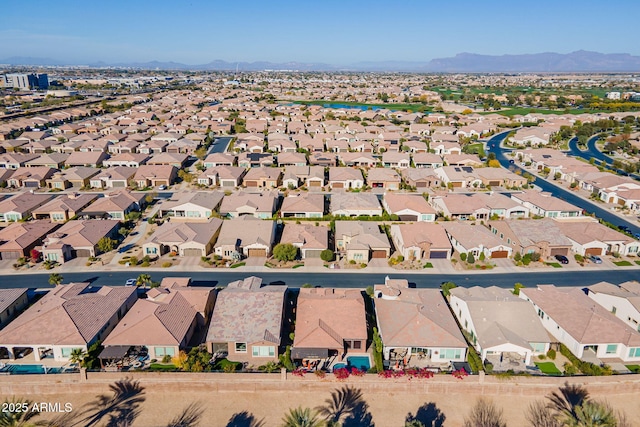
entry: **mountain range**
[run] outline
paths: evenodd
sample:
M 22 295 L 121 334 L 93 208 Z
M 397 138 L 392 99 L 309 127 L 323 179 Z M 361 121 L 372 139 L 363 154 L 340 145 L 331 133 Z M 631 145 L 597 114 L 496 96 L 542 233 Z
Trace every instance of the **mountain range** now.
M 433 59 L 429 61 L 376 61 L 360 62 L 344 66 L 340 66 L 322 63 L 312 63 L 294 62 L 276 63 L 263 61 L 253 62 L 231 62 L 216 60 L 204 64 L 192 65 L 175 62 L 152 61 L 148 62 L 128 62 L 112 63 L 98 62 L 86 64 L 70 63 L 49 58 L 15 57 L 0 59 L 0 64 L 34 66 L 73 66 L 83 65 L 94 68 L 123 68 L 210 71 L 254 71 L 273 70 L 314 71 L 353 71 L 406 72 L 479 73 L 558 72 L 640 72 L 640 56 L 635 56 L 625 53 L 616 53 L 608 54 L 581 50 L 565 54 L 551 52 L 532 54 L 488 55 L 468 53 L 459 53 L 453 57 Z

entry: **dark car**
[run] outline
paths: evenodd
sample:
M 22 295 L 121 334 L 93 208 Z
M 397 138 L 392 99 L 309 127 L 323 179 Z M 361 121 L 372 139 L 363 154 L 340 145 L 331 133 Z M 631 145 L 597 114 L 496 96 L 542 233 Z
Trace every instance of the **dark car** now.
M 562 264 L 568 264 L 569 262 L 568 258 L 566 256 L 562 255 L 555 255 L 555 259 Z

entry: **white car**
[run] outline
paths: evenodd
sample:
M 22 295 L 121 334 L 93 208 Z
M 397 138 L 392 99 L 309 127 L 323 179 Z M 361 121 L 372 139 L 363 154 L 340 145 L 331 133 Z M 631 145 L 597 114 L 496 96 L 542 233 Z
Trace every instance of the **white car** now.
M 167 189 L 166 185 L 160 185 L 158 188 L 158 190 L 165 190 Z
M 125 286 L 135 286 L 137 282 L 137 280 L 132 278 L 126 281 Z

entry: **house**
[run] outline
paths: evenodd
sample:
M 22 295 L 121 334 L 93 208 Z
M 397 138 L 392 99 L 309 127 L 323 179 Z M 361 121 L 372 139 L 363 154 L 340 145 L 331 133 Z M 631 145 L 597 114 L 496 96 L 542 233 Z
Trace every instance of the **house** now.
M 320 225 L 316 226 L 312 224 L 297 224 L 290 222 L 286 222 L 281 236 L 280 243 L 289 243 L 299 248 L 301 259 L 314 258 L 320 258 L 321 252 L 329 248 L 329 231 L 327 227 Z
M 523 300 L 512 294 L 510 290 L 494 286 L 486 287 L 475 286 L 470 288 L 458 287 L 450 290 L 450 297 L 449 304 L 460 325 L 470 338 L 473 345 L 480 354 L 482 360 L 492 363 L 494 370 L 524 370 L 531 362 L 532 356 L 545 354 L 549 350 L 552 339 L 546 331 L 540 319 L 530 305 L 523 304 Z
M 146 164 L 150 157 L 149 155 L 141 153 L 122 153 L 114 156 L 103 162 L 105 167 L 115 167 L 117 166 L 138 168 L 142 165 Z
M 588 297 L 595 301 L 606 310 L 614 315 L 636 331 L 640 331 L 640 282 L 636 281 L 630 281 L 616 285 L 606 282 L 600 282 L 583 289 L 587 293 Z
M 508 170 L 500 168 L 483 167 L 475 169 L 475 172 L 479 177 L 485 187 L 492 187 L 499 186 L 507 188 L 519 188 L 528 183 L 527 179 Z
M 520 298 L 532 304 L 546 330 L 559 342 L 563 344 L 577 357 L 584 360 L 597 360 L 599 365 L 603 359 L 623 360 L 621 362 L 635 362 L 640 361 L 640 333 L 591 298 L 579 287 L 559 288 L 553 285 L 538 285 L 537 287 L 520 291 Z
M 220 207 L 220 215 L 227 218 L 235 218 L 248 215 L 263 219 L 267 219 L 272 217 L 275 211 L 278 198 L 277 192 L 273 191 L 269 191 L 261 193 L 250 193 L 242 191 L 225 196 Z
M 332 358 L 336 361 L 348 361 L 347 357 L 355 354 L 366 355 L 368 334 L 365 306 L 362 291 L 351 289 L 319 288 L 302 288 L 297 299 L 295 334 L 291 354 L 292 360 L 309 359 L 325 359 Z
M 497 193 L 475 193 L 469 194 L 451 193 L 434 195 L 430 199 L 431 205 L 443 216 L 447 218 L 461 220 L 471 220 L 476 219 L 483 220 L 501 218 L 509 219 L 514 218 L 528 218 L 530 212 L 528 208 L 516 202 L 507 196 Z
M 78 215 L 80 211 L 81 211 L 98 198 L 98 195 L 92 194 L 85 194 L 69 193 L 57 197 L 40 207 L 33 210 L 32 214 L 35 219 L 48 219 L 54 222 L 64 222 L 69 220 Z
M 401 182 L 401 177 L 396 171 L 392 169 L 379 168 L 375 168 L 368 171 L 367 180 L 368 185 L 372 188 L 383 188 L 387 190 L 399 190 Z
M 159 211 L 161 216 L 166 216 L 170 217 L 172 221 L 178 220 L 187 221 L 203 221 L 208 220 L 219 207 L 224 197 L 224 193 L 220 192 L 199 192 L 181 192 L 172 194 L 175 199 L 165 200 Z
M 329 184 L 331 189 L 361 189 L 364 185 L 364 178 L 360 169 L 341 167 L 329 167 Z
M 308 160 L 310 165 L 313 165 L 325 167 L 335 167 L 337 163 L 337 159 L 334 154 L 314 151 L 309 156 Z
M 511 194 L 511 198 L 517 202 L 530 209 L 531 214 L 543 217 L 558 218 L 582 216 L 582 209 L 563 200 L 556 198 L 549 193 L 541 192 L 534 190 L 527 190 L 525 191 Z
M 39 188 L 46 188 L 46 181 L 52 177 L 56 170 L 45 166 L 39 167 L 23 167 L 16 169 L 6 181 L 9 187 L 17 188 L 21 188 L 21 187 L 34 189 Z
M 11 153 L 2 153 L 0 156 L 0 168 L 9 169 L 17 169 L 21 167 L 25 167 L 28 162 L 35 159 L 41 156 L 38 154 L 33 154 Z
M 25 165 L 27 167 L 45 167 L 49 168 L 58 169 L 62 168 L 69 156 L 68 154 L 52 153 L 49 154 L 43 153 L 36 158 L 27 162 Z
M 337 157 L 339 161 L 347 167 L 364 167 L 371 168 L 375 167 L 379 163 L 378 159 L 374 157 L 372 153 L 347 152 L 340 152 Z
M 385 168 L 409 168 L 411 165 L 411 158 L 409 153 L 401 152 L 392 152 L 388 151 L 383 153 L 382 158 L 382 163 Z
M 479 224 L 474 225 L 464 222 L 443 222 L 443 226 L 448 236 L 454 250 L 461 254 L 473 254 L 476 260 L 482 257 L 489 258 L 508 258 L 512 256 L 513 248 L 498 238 L 484 226 Z
M 253 167 L 247 171 L 247 172 L 243 178 L 243 185 L 248 188 L 276 188 L 281 185 L 282 173 L 279 169 L 266 167 Z
M 418 223 L 398 224 L 392 224 L 390 228 L 390 235 L 396 249 L 405 259 L 411 260 L 450 259 L 451 253 L 451 245 L 447 235 L 441 224 L 430 223 L 426 222 L 416 222 Z
M 224 221 L 219 236 L 215 245 L 215 254 L 226 260 L 237 260 L 248 257 L 268 257 L 271 253 L 275 237 L 275 222 L 261 220 L 249 215 L 246 215 Z
M 28 306 L 28 288 L 8 288 L 6 289 L 0 289 L 0 330 L 10 322 Z
M 284 187 L 297 188 L 301 185 L 305 185 L 309 188 L 322 188 L 325 184 L 325 172 L 323 167 L 319 166 L 287 166 L 284 170 L 284 174 L 282 180 L 282 184 Z
M 330 211 L 335 216 L 351 216 L 355 217 L 360 216 L 381 216 L 383 211 L 378 198 L 375 194 L 369 193 L 332 193 L 330 201 Z
M 272 154 L 266 153 L 250 153 L 242 152 L 238 157 L 237 163 L 239 167 L 247 168 L 266 167 L 271 167 L 274 163 L 274 158 Z
M 625 256 L 633 256 L 640 253 L 640 243 L 639 241 L 599 223 L 596 219 L 584 216 L 581 221 L 573 220 L 569 221 L 557 219 L 556 223 L 561 231 L 572 243 L 572 251 L 577 254 L 587 257 L 591 255 L 601 256 L 600 255 L 616 253 Z
M 400 366 L 424 366 L 449 368 L 450 362 L 464 362 L 466 358 L 467 344 L 439 289 L 411 289 L 407 280 L 401 279 L 391 279 L 387 276 L 384 284 L 375 284 L 374 289 L 374 299 L 377 327 L 384 346 L 382 351 L 384 360 L 388 361 L 389 367 Z
M 95 257 L 101 253 L 98 243 L 102 238 L 109 238 L 113 240 L 117 240 L 120 221 L 116 220 L 76 220 L 68 222 L 54 232 L 49 234 L 43 242 L 42 251 L 43 259 L 54 262 L 64 263 L 74 258 L 79 257 L 87 258 L 91 257 Z
M 391 246 L 385 233 L 381 231 L 376 223 L 364 221 L 335 221 L 335 251 L 346 258 L 347 261 L 366 262 L 373 258 L 388 258 L 390 254 Z
M 572 246 L 571 242 L 562 232 L 555 221 L 546 218 L 538 220 L 509 220 L 489 221 L 488 225 L 491 232 L 512 247 L 515 255 L 516 252 L 522 255 L 533 253 L 538 253 L 543 258 L 551 258 L 557 255 L 568 256 Z
M 177 177 L 178 169 L 172 165 L 155 165 L 147 164 L 139 167 L 134 175 L 133 180 L 137 186 L 141 188 L 162 186 L 163 185 L 168 187 L 174 183 Z
M 98 174 L 90 178 L 90 184 L 91 188 L 107 189 L 120 188 L 126 188 L 133 179 L 137 171 L 137 168 L 131 167 L 117 166 L 98 171 Z
M 418 190 L 422 189 L 439 187 L 441 184 L 441 180 L 432 168 L 410 168 L 401 170 L 400 172 L 405 184 Z
M 208 186 L 213 185 L 217 185 L 224 188 L 230 188 L 239 187 L 242 182 L 242 180 L 247 171 L 245 168 L 232 166 L 227 166 L 223 165 L 208 169 L 202 172 L 197 178 L 198 184 Z
M 452 188 L 478 188 L 482 183 L 482 179 L 478 176 L 473 167 L 459 166 L 446 166 L 434 169 L 435 174 L 438 176 L 443 183 Z
M 166 222 L 156 229 L 153 233 L 142 245 L 143 254 L 153 257 L 158 257 L 170 252 L 174 252 L 181 257 L 207 257 L 212 251 L 214 242 L 218 236 L 222 224 L 222 220 L 218 218 L 211 218 L 203 222 Z
M 90 188 L 90 179 L 99 174 L 101 171 L 90 167 L 79 166 L 77 167 L 73 167 L 52 173 L 54 174 L 50 178 L 46 180 L 47 187 L 53 189 L 58 189 L 63 190 L 69 188 Z
M 282 344 L 282 335 L 288 331 L 283 331 L 283 325 L 287 288 L 283 285 L 275 285 L 263 286 L 262 279 L 255 277 L 248 278 L 230 283 L 218 293 L 215 306 L 207 334 L 206 341 L 208 351 L 213 354 L 226 354 L 229 360 L 244 362 L 253 365 L 260 366 L 270 362 L 278 362 L 278 357 L 283 351 Z
M 549 144 L 553 131 L 551 129 L 539 127 L 525 127 L 516 131 L 514 135 L 508 139 L 509 141 L 518 146 L 540 146 Z
M 110 354 L 120 349 L 120 354 L 126 353 L 131 346 L 145 346 L 150 358 L 160 360 L 164 358 L 177 356 L 181 350 L 185 350 L 193 337 L 207 321 L 212 312 L 216 294 L 213 288 L 207 287 L 189 287 L 190 279 L 178 278 L 164 278 L 160 287 L 149 290 L 145 299 L 138 299 L 107 337 L 102 344 L 106 349 L 102 351 Z M 104 358 L 102 352 L 100 358 Z
M 172 166 L 178 169 L 180 169 L 184 167 L 188 159 L 189 155 L 185 154 L 164 152 L 153 155 L 148 161 L 147 159 L 146 165 L 155 166 Z
M 141 193 L 133 193 L 125 190 L 121 190 L 110 193 L 104 194 L 104 197 L 100 198 L 86 208 L 81 213 L 82 216 L 88 218 L 99 218 L 116 219 L 122 221 L 126 219 L 126 215 L 132 211 L 141 211 L 146 204 L 146 195 Z
M 0 201 L 0 222 L 12 222 L 29 219 L 33 210 L 38 208 L 48 202 L 53 198 L 53 195 L 47 194 L 24 193 L 20 193 Z
M 282 217 L 309 218 L 322 218 L 325 213 L 325 198 L 324 194 L 310 193 L 301 193 L 290 195 L 284 198 L 280 211 Z
M 104 339 L 137 299 L 135 287 L 91 287 L 89 283 L 73 283 L 66 285 L 58 285 L 0 331 L 0 350 L 3 348 L 9 359 L 13 360 L 22 354 L 33 353 L 34 360 L 38 362 L 47 357 L 52 357 L 56 362 L 68 361 L 73 350 L 79 348 L 85 351 L 94 343 Z
M 306 166 L 307 162 L 306 157 L 304 153 L 290 152 L 284 152 L 278 154 L 277 158 L 278 166 L 282 167 L 287 166 Z
M 27 222 L 17 222 L 0 229 L 0 259 L 5 260 L 14 260 L 23 257 L 31 257 L 31 251 L 42 244 L 43 239 L 59 225 L 46 221 L 36 220 Z
M 208 155 L 205 159 L 203 163 L 205 168 L 209 168 L 221 166 L 234 166 L 236 160 L 236 156 L 232 154 L 226 153 L 213 153 Z
M 480 168 L 483 164 L 478 155 L 474 154 L 469 154 L 463 153 L 461 154 L 447 154 L 442 156 L 444 162 L 449 166 L 464 166 L 476 168 L 476 167 Z
M 416 168 L 436 168 L 444 166 L 444 162 L 441 156 L 437 154 L 433 153 L 417 153 L 413 155 L 413 161 Z
M 86 152 L 78 151 L 70 154 L 65 161 L 65 165 L 69 167 L 83 166 L 86 167 L 99 167 L 103 165 L 108 166 L 104 163 L 109 161 L 109 156 L 106 152 L 94 151 Z M 132 165 L 121 164 L 121 166 L 130 166 Z M 115 163 L 114 166 L 118 166 Z
M 384 208 L 389 214 L 398 216 L 401 221 L 421 221 L 431 222 L 435 221 L 436 215 L 436 211 L 433 209 L 422 195 L 414 194 L 385 193 L 383 199 L 382 204 Z

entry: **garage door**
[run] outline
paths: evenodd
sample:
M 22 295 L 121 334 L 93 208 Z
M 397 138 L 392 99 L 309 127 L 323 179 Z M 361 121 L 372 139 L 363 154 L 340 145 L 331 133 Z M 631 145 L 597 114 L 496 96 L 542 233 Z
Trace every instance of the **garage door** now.
M 448 254 L 448 252 L 446 251 L 431 251 L 430 254 L 429 258 L 432 259 L 446 259 Z
M 585 250 L 585 256 L 594 255 L 598 256 L 602 255 L 602 249 L 600 248 L 589 248 Z
M 489 186 L 499 186 L 501 185 L 501 181 L 489 181 Z
M 235 187 L 235 183 L 232 181 L 222 181 L 222 187 Z
M 90 250 L 86 249 L 79 249 L 75 251 L 76 257 L 90 257 L 91 255 L 91 254 Z
M 427 187 L 427 183 L 426 182 L 418 181 L 415 186 L 417 187 L 415 188 L 425 188 Z
M 248 256 L 251 257 L 265 257 L 266 255 L 266 251 L 263 249 L 249 249 L 248 252 Z
M 551 256 L 560 255 L 567 256 L 568 254 L 569 249 L 567 248 L 554 248 L 550 250 L 550 254 Z
M 399 218 L 402 221 L 416 221 L 418 220 L 417 215 L 400 215 Z
M 12 260 L 20 258 L 23 255 L 19 252 L 9 251 L 5 251 L 0 253 L 0 258 L 3 260 Z
M 305 257 L 308 258 L 320 258 L 321 250 L 306 250 L 305 253 Z
M 374 250 L 372 253 L 372 258 L 386 258 L 387 256 L 387 254 L 385 250 Z
M 452 186 L 452 187 L 457 188 L 463 187 L 462 186 L 462 182 L 451 182 Z
M 508 258 L 509 251 L 493 251 L 491 254 L 491 258 Z
M 197 248 L 186 248 L 188 249 L 184 249 L 183 254 L 187 257 L 199 257 L 203 255 L 202 250 Z
M 245 181 L 245 186 L 248 187 L 257 187 L 258 185 L 257 181 Z
M 332 184 L 332 188 L 344 188 L 344 187 L 343 183 L 337 182 Z
M 29 188 L 37 188 L 39 185 L 40 184 L 36 181 L 24 181 L 23 183 L 24 187 Z
M 322 185 L 323 184 L 319 181 L 309 181 L 309 186 L 312 187 L 321 187 Z
M 126 185 L 126 183 L 122 181 L 113 181 L 112 186 L 112 187 L 117 188 L 124 188 Z

